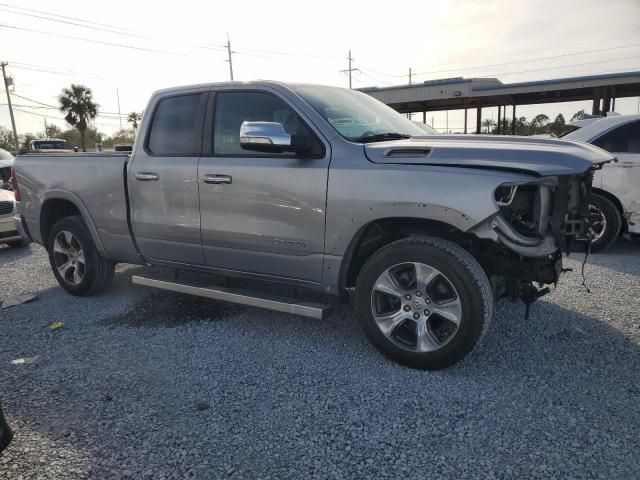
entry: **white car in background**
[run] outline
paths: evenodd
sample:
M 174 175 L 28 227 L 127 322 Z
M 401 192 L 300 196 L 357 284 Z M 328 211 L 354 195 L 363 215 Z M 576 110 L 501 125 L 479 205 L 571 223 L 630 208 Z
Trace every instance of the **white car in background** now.
M 3 174 L 8 176 L 10 171 L 14 164 L 14 157 L 7 151 L 0 149 L 0 245 L 6 244 L 12 247 L 24 246 L 28 244 L 21 236 L 16 227 L 14 217 L 16 213 L 16 205 L 14 191 L 3 189 Z
M 617 156 L 618 162 L 607 164 L 600 170 L 595 173 L 593 184 L 593 211 L 599 217 L 594 226 L 595 234 L 592 245 L 592 251 L 601 250 L 611 244 L 621 233 L 640 234 L 640 115 L 624 115 L 610 114 L 606 117 L 597 117 L 578 120 L 569 124 L 575 129 L 563 136 L 563 139 L 583 141 L 599 147 Z

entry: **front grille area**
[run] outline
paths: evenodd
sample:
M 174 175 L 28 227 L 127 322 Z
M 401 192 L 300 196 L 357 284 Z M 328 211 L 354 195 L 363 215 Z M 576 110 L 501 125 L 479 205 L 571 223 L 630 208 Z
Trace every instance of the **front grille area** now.
M 0 215 L 2 215 L 9 214 L 13 212 L 14 204 L 13 202 L 9 201 L 1 201 L 0 204 Z

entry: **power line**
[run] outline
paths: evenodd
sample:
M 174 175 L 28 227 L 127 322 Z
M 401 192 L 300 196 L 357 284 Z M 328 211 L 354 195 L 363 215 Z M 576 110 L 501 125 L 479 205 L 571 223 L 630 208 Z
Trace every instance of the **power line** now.
M 154 38 L 134 33 L 123 32 L 108 28 L 100 27 L 92 25 L 87 25 L 71 21 L 53 18 L 49 18 L 45 16 L 9 10 L 4 8 L 0 8 L 1 11 L 13 14 L 60 23 L 77 26 L 83 28 L 89 28 L 87 29 L 102 31 L 115 34 L 128 36 L 145 39 L 154 39 Z M 47 16 L 52 14 L 46 13 Z
M 519 74 L 525 73 L 529 73 L 548 70 L 568 68 L 580 66 L 590 65 L 604 63 L 608 63 L 618 61 L 640 59 L 640 56 L 632 56 L 630 57 L 618 58 L 614 59 L 604 60 L 598 61 L 588 62 L 577 64 L 565 65 L 561 66 L 547 67 L 536 69 L 524 70 L 515 72 L 495 74 L 488 75 L 486 76 L 495 77 L 499 76 L 501 77 Z M 622 70 L 629 70 L 627 68 Z
M 132 31 L 122 27 L 101 23 L 90 21 L 75 17 L 66 16 L 39 10 L 26 8 L 4 3 L 0 3 L 0 6 L 2 6 L 25 11 L 38 13 L 60 18 L 75 20 L 95 25 L 107 27 L 114 28 L 127 31 L 127 30 Z
M 78 72 L 64 71 L 60 71 L 54 70 L 50 68 L 40 68 L 29 66 L 18 65 L 14 62 L 12 62 L 12 69 L 43 73 L 65 76 L 83 76 L 89 78 L 106 81 L 110 82 L 116 79 L 112 77 L 105 77 L 94 74 L 90 74 Z
M 18 94 L 12 93 L 12 95 L 25 100 L 35 103 L 44 107 L 59 110 L 59 107 L 26 97 Z M 106 116 L 126 116 L 126 114 L 120 114 L 117 112 L 100 111 L 99 115 Z
M 432 74 L 454 72 L 472 70 L 523 63 L 561 58 L 578 55 L 582 55 L 592 53 L 597 53 L 627 48 L 631 48 L 640 46 L 640 42 L 636 44 L 622 45 L 608 48 L 588 50 L 557 55 L 541 57 L 527 59 L 508 62 L 457 68 L 436 70 L 413 73 L 413 75 L 428 75 Z M 391 74 L 383 72 L 361 65 L 361 67 L 376 74 L 394 78 L 402 78 L 406 77 L 406 74 Z
M 184 53 L 173 52 L 162 50 L 153 49 L 111 42 L 97 40 L 74 36 L 28 28 L 4 24 L 0 24 L 0 27 L 40 34 L 75 40 L 121 48 L 129 49 L 151 53 L 170 55 L 175 56 L 192 57 L 194 56 Z
M 575 67 L 597 64 L 604 63 L 609 63 L 619 61 L 640 59 L 640 56 L 630 56 L 632 57 L 627 57 L 604 60 L 565 65 L 560 66 L 546 67 L 535 69 L 524 70 L 513 72 L 504 73 L 482 74 L 483 77 L 502 77 L 520 74 L 537 72 L 542 71 Z M 370 76 L 371 75 L 363 74 L 376 81 L 390 85 L 398 85 L 381 81 L 380 80 Z M 629 70 L 629 67 L 627 68 L 615 71 L 625 71 Z
M 252 52 L 265 53 L 286 56 L 309 57 L 309 58 L 337 60 L 341 57 L 334 56 L 311 54 L 297 52 L 269 50 L 259 49 L 246 48 L 240 47 L 238 49 L 238 53 L 243 53 L 249 55 L 249 54 L 245 52 Z M 261 57 L 264 58 L 272 58 L 270 57 Z
M 163 40 L 164 38 L 156 35 L 136 33 L 124 28 L 106 24 L 94 22 L 74 17 L 70 17 L 56 14 L 49 12 L 18 7 L 2 3 L 0 5 L 14 9 L 23 11 L 14 11 L 0 8 L 0 11 L 4 11 L 12 14 L 25 16 L 59 23 L 68 24 L 84 28 L 88 28 L 113 34 L 151 40 Z M 192 47 L 213 50 L 224 50 L 219 47 L 213 47 L 205 45 L 189 45 Z M 35 12 L 43 15 L 36 15 L 32 13 L 24 13 L 26 12 Z M 58 17 L 56 18 L 47 18 L 49 17 Z

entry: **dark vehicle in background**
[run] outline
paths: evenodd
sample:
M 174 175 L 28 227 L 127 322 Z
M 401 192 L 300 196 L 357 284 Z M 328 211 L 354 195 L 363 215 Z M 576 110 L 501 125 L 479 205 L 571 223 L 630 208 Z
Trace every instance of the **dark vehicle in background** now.
M 30 141 L 28 150 L 20 153 L 66 153 L 72 151 L 68 146 L 66 140 L 60 139 L 36 139 Z
M 13 433 L 6 421 L 4 417 L 1 404 L 0 405 L 0 452 L 2 452 L 10 443 L 13 437 Z
M 119 152 L 132 152 L 133 148 L 133 144 L 115 144 L 114 147 L 114 151 Z

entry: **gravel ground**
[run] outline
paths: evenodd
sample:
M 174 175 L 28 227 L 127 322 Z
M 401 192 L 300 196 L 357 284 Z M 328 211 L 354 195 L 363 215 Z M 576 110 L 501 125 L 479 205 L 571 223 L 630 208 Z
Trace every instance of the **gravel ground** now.
M 21 250 L 0 248 L 0 296 L 35 292 L 36 301 L 0 312 L 0 398 L 17 437 L 0 458 L 0 479 L 165 478 L 417 478 L 495 478 L 640 479 L 640 245 L 622 241 L 605 253 L 592 257 L 586 269 L 591 295 L 582 288 L 577 256 L 566 261 L 576 271 L 566 274 L 556 291 L 532 307 L 531 319 L 525 322 L 523 306 L 500 303 L 485 343 L 463 362 L 445 371 L 420 373 L 386 361 L 365 340 L 350 309 L 341 308 L 325 322 L 150 290 L 130 285 L 129 276 L 141 268 L 121 265 L 113 288 L 93 298 L 75 298 L 64 293 L 56 284 L 42 249 L 36 246 Z M 58 319 L 65 327 L 52 332 L 47 326 Z M 30 363 L 14 365 L 12 359 L 37 357 Z

